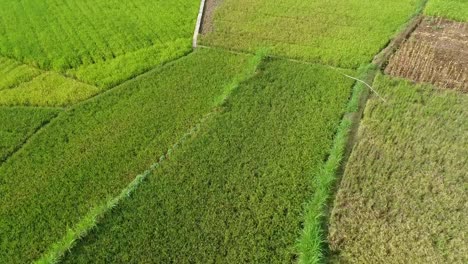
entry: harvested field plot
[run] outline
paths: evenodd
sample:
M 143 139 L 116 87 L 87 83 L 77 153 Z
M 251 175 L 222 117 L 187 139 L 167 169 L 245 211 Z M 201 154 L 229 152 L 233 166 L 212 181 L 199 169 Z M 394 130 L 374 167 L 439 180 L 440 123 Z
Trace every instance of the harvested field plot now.
M 322 166 L 331 146 L 335 132 L 345 108 L 353 82 L 332 70 L 323 67 L 298 64 L 282 61 L 270 61 L 263 64 L 255 77 L 241 84 L 223 106 L 220 112 L 206 123 L 198 134 L 177 151 L 155 171 L 134 195 L 120 205 L 87 237 L 69 254 L 66 263 L 109 262 L 116 263 L 133 262 L 164 263 L 289 263 L 295 260 L 297 251 L 294 247 L 302 227 L 304 204 L 313 195 L 312 182 Z
M 47 109 L 19 108 L 8 108 L 0 107 L 0 165 L 4 162 L 6 158 L 14 152 L 37 130 L 58 114 L 59 110 Z
M 380 51 L 397 31 L 416 11 L 422 1 L 408 0 L 396 0 L 392 1 L 380 0 L 367 1 L 351 0 L 334 0 L 330 1 L 316 0 L 284 0 L 272 2 L 268 0 L 222 0 L 215 11 L 208 10 L 208 14 L 215 12 L 206 18 L 213 17 L 213 21 L 205 21 L 208 27 L 201 39 L 204 45 L 221 47 L 238 50 L 253 51 L 260 47 L 269 47 L 273 54 L 332 65 L 347 68 L 356 68 L 371 61 L 373 57 Z M 208 3 L 208 7 L 217 6 Z
M 355 147 L 348 163 L 335 203 L 331 219 L 329 236 L 331 247 L 337 254 L 335 263 L 468 263 L 467 219 L 468 203 L 466 188 L 468 165 L 468 96 L 451 91 L 434 89 L 430 86 L 412 85 L 409 82 L 378 76 L 375 86 L 389 102 L 383 104 L 378 98 L 373 98 L 368 102 L 359 133 L 359 141 Z
M 468 23 L 456 22 L 439 18 L 425 18 L 419 26 L 411 36 L 394 55 L 391 59 L 385 71 L 388 74 L 400 77 L 404 77 L 419 82 L 427 82 L 443 88 L 451 88 L 463 91 L 468 93 Z
M 459 21 L 463 21 L 468 22 L 468 1 L 464 0 L 429 0 L 424 13 L 427 15 L 444 17 L 455 20 Z
M 205 114 L 215 107 L 235 79 L 243 76 L 249 57 L 245 55 L 235 55 L 221 52 L 199 51 L 159 70 L 151 72 L 94 99 L 69 110 L 60 116 L 30 142 L 0 167 L 0 192 L 2 196 L 0 206 L 0 263 L 26 263 L 39 258 L 50 245 L 63 237 L 67 227 L 72 227 L 94 206 L 106 202 L 109 197 L 113 197 L 140 173 L 144 171 Z
M 191 50 L 190 44 L 199 3 L 199 0 L 177 1 L 169 1 L 159 0 L 153 1 L 137 0 L 124 2 L 116 0 L 81 0 L 77 1 L 39 0 L 2 0 L 0 4 L 0 54 L 43 69 L 52 69 L 63 72 L 72 68 L 78 70 L 69 72 L 84 81 L 107 87 L 142 72 L 147 69 L 178 56 Z M 93 64 L 98 64 L 105 69 L 102 73 Z

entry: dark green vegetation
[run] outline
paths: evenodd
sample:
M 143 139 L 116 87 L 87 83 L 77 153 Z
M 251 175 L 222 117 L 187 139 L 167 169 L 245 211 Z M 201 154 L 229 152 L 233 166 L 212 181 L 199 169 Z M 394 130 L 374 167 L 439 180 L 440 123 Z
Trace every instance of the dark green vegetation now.
M 214 117 L 206 122 L 199 133 L 172 155 L 156 170 L 133 196 L 126 200 L 111 213 L 96 230 L 86 237 L 68 256 L 65 262 L 85 263 L 89 262 L 106 263 L 144 262 L 167 263 L 287 263 L 295 260 L 297 256 L 295 245 L 302 227 L 304 204 L 314 193 L 312 182 L 323 165 L 333 141 L 334 135 L 346 106 L 353 81 L 346 78 L 335 71 L 318 66 L 305 65 L 282 61 L 268 61 L 262 65 L 255 77 L 241 84 Z
M 383 103 L 376 98 L 369 100 L 360 128 L 359 140 L 347 165 L 346 171 L 337 196 L 331 220 L 330 235 L 331 248 L 337 253 L 335 263 L 428 263 L 468 263 L 468 245 L 466 240 L 468 221 L 466 217 L 467 207 L 466 187 L 468 166 L 468 99 L 466 95 L 450 91 L 438 90 L 430 86 L 413 85 L 405 81 L 379 76 L 376 81 L 375 86 L 389 102 Z
M 222 0 L 214 15 L 213 23 L 215 28 L 202 38 L 203 44 L 238 50 L 252 51 L 259 47 L 270 47 L 275 55 L 290 57 L 348 68 L 357 68 L 362 65 L 368 64 L 372 59 L 388 42 L 398 30 L 416 11 L 424 0 L 374 0 L 370 1 L 354 0 L 327 1 L 319 0 L 288 0 L 278 1 L 272 4 L 270 0 Z
M 39 258 L 51 244 L 61 239 L 67 228 L 77 223 L 92 207 L 104 202 L 107 198 L 116 196 L 135 176 L 145 170 L 205 114 L 222 101 L 222 97 L 232 86 L 232 82 L 245 75 L 245 69 L 250 56 L 205 51 L 199 51 L 161 69 L 149 73 L 67 111 L 56 119 L 45 129 L 0 167 L 0 192 L 2 196 L 0 207 L 0 263 L 24 263 Z
M 2 19 L 0 25 L 0 54 L 43 69 L 52 69 L 62 72 L 69 72 L 85 82 L 90 82 L 106 87 L 133 76 L 139 73 L 191 50 L 191 39 L 199 4 L 198 0 L 178 1 L 170 1 L 158 0 L 154 1 L 138 0 L 129 1 L 107 0 L 27 0 L 23 1 L 3 0 L 0 4 L 0 15 Z
M 4 162 L 6 158 L 14 152 L 37 130 L 47 123 L 58 114 L 59 110 L 47 109 L 19 108 L 8 108 L 0 107 L 0 165 Z
M 459 21 L 468 21 L 468 1 L 464 0 L 429 0 L 425 10 L 425 14 L 433 16 L 440 16 Z

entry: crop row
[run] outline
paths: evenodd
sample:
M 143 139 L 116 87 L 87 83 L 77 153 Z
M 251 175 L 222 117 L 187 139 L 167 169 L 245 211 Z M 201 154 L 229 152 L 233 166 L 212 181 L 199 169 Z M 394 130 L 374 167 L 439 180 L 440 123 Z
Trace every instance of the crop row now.
M 374 86 L 388 102 L 384 103 L 376 96 L 368 102 L 359 132 L 359 141 L 355 147 L 348 162 L 332 213 L 330 228 L 330 245 L 336 256 L 335 263 L 404 263 L 410 260 L 414 263 L 466 263 L 468 259 L 466 243 L 467 209 L 466 186 L 468 166 L 468 122 L 468 95 L 451 91 L 439 90 L 428 85 L 414 85 L 407 81 L 395 79 L 379 75 Z
M 244 55 L 237 55 L 207 51 L 198 51 L 158 70 L 148 73 L 109 92 L 72 108 L 53 120 L 45 130 L 33 137 L 31 141 L 0 167 L 0 192 L 2 196 L 0 204 L 0 263 L 26 263 L 38 258 L 46 251 L 51 244 L 61 239 L 67 229 L 77 223 L 92 207 L 114 196 L 136 176 L 161 156 L 170 146 L 205 114 L 215 107 L 220 98 L 230 86 L 232 80 L 241 76 L 249 57 Z
M 107 262 L 204 263 L 289 263 L 296 258 L 297 250 L 295 245 L 302 227 L 304 203 L 309 200 L 314 192 L 312 182 L 323 165 L 348 99 L 353 81 L 327 68 L 275 60 L 263 63 L 254 77 L 242 83 L 238 89 L 234 90 L 217 115 L 204 124 L 199 133 L 175 152 L 151 175 L 133 195 L 112 211 L 68 256 L 65 263 Z
M 214 18 L 214 30 L 203 36 L 202 40 L 204 44 L 239 50 L 254 50 L 259 47 L 269 47 L 277 55 L 290 57 L 348 68 L 356 68 L 369 62 L 388 42 L 398 30 L 416 11 L 422 1 L 404 0 L 389 1 L 381 0 L 370 1 L 350 0 L 344 0 L 332 5 L 330 1 L 314 0 L 310 1 L 296 0 L 289 0 L 281 1 L 272 5 L 270 1 L 262 0 L 224 0 L 216 12 Z

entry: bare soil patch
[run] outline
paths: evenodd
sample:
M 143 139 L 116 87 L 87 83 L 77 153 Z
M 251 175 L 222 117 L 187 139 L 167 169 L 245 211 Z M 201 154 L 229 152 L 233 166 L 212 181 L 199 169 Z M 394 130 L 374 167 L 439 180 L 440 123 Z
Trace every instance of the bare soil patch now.
M 213 31 L 214 24 L 213 21 L 214 15 L 216 8 L 224 1 L 222 0 L 206 0 L 205 3 L 204 11 L 201 25 L 200 29 L 200 33 L 203 34 L 209 33 Z
M 399 49 L 391 58 L 385 72 L 391 75 L 410 79 L 417 82 L 431 83 L 439 87 L 460 90 L 464 92 L 468 92 L 468 23 L 457 22 L 441 18 L 432 18 L 426 17 Z

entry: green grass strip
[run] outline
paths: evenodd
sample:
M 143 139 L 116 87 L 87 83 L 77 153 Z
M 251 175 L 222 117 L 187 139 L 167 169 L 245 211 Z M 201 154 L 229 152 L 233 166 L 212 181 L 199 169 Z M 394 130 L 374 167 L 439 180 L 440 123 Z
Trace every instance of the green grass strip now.
M 342 164 L 343 159 L 353 123 L 358 121 L 358 113 L 361 107 L 360 102 L 367 96 L 368 88 L 362 83 L 359 82 L 354 85 L 352 94 L 347 106 L 346 114 L 344 115 L 336 133 L 331 151 L 326 162 L 313 178 L 314 194 L 312 198 L 307 204 L 304 219 L 304 228 L 297 245 L 299 254 L 299 264 L 311 264 L 322 263 L 325 257 L 324 246 L 326 240 L 324 228 L 324 221 L 326 220 L 328 203 L 332 195 L 332 190 L 336 181 L 338 170 Z M 361 79 L 367 79 L 371 76 L 375 75 L 377 69 L 370 65 L 360 70 L 364 74 L 360 74 Z
M 69 229 L 61 240 L 53 244 L 45 254 L 38 260 L 34 263 L 41 264 L 45 264 L 58 263 L 65 253 L 70 250 L 75 245 L 76 241 L 84 237 L 95 227 L 96 227 L 99 221 L 122 200 L 130 196 L 146 178 L 150 175 L 152 171 L 159 167 L 161 162 L 162 162 L 181 144 L 188 138 L 194 134 L 199 130 L 200 124 L 212 115 L 211 113 L 205 116 L 200 122 L 200 123 L 193 127 L 175 144 L 170 148 L 169 148 L 165 154 L 161 156 L 157 162 L 151 165 L 149 169 L 138 175 L 135 178 L 127 187 L 123 189 L 119 195 L 98 206 L 92 208 L 87 215 L 80 220 L 74 227 Z
M 257 68 L 260 64 L 265 54 L 261 49 L 258 53 L 249 60 L 244 70 L 232 80 L 225 90 L 222 97 L 218 102 L 214 110 L 203 117 L 198 124 L 193 127 L 185 134 L 171 147 L 160 157 L 158 161 L 150 166 L 150 168 L 139 175 L 125 188 L 121 191 L 119 195 L 91 209 L 87 215 L 78 223 L 72 228 L 68 229 L 64 237 L 59 241 L 53 244 L 45 254 L 35 263 L 40 264 L 44 264 L 57 263 L 64 254 L 72 248 L 76 241 L 84 237 L 98 224 L 99 220 L 122 200 L 130 196 L 138 187 L 154 170 L 158 168 L 163 161 L 170 156 L 173 151 L 180 145 L 184 143 L 187 139 L 196 134 L 202 124 L 214 114 L 217 110 L 217 106 L 221 105 L 228 98 L 230 93 L 239 86 L 240 83 L 252 77 L 255 73 Z

